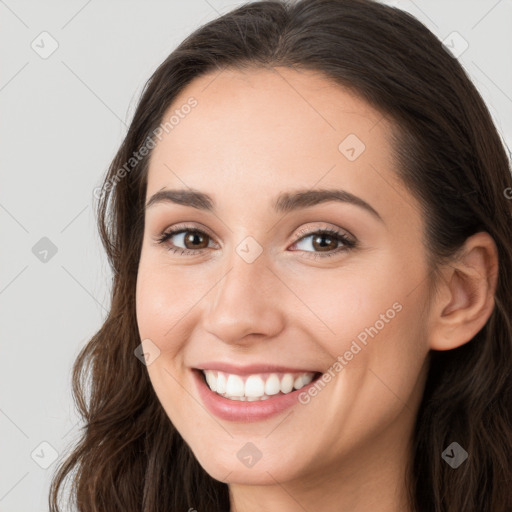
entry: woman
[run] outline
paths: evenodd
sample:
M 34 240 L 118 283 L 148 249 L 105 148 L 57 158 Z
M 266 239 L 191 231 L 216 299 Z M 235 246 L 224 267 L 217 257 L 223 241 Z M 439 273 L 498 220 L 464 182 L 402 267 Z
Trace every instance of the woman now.
M 512 382 L 511 201 L 512 183 L 508 158 L 485 104 L 463 70 L 433 34 L 409 14 L 369 0 L 303 0 L 295 3 L 257 2 L 237 8 L 195 31 L 161 64 L 147 84 L 127 134 L 98 193 L 100 233 L 114 271 L 111 311 L 103 326 L 78 356 L 74 370 L 74 392 L 85 422 L 82 439 L 54 477 L 50 499 L 51 511 L 57 512 L 57 495 L 69 473 L 77 471 L 72 492 L 79 510 L 204 511 L 433 511 L 511 511 Z M 90 398 L 83 390 L 90 377 Z

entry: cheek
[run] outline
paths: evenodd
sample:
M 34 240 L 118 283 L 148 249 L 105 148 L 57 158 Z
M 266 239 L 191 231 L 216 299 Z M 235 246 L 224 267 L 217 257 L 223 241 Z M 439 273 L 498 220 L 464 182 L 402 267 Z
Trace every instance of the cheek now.
M 175 350 L 174 344 L 182 338 L 179 334 L 186 322 L 183 321 L 196 304 L 206 293 L 205 284 L 201 285 L 192 274 L 187 275 L 187 269 L 179 269 L 163 264 L 161 257 L 159 261 L 142 257 L 139 265 L 136 294 L 136 315 L 141 339 L 149 338 L 155 341 L 162 351 L 171 351 Z
M 360 378 L 372 369 L 381 371 L 390 384 L 398 387 L 412 382 L 419 371 L 428 351 L 424 335 L 423 321 L 421 313 L 425 306 L 426 294 L 426 281 L 423 277 L 421 261 L 409 255 L 407 260 L 401 255 L 384 251 L 377 256 L 372 257 L 372 264 L 365 264 L 363 260 L 341 269 L 317 274 L 316 279 L 309 275 L 296 282 L 298 293 L 307 307 L 302 307 L 296 317 L 309 332 L 311 337 L 331 356 L 333 363 L 340 356 L 344 359 L 341 364 L 348 369 L 361 369 Z
M 337 269 L 330 269 L 323 272 L 305 272 L 294 284 L 293 289 L 301 300 L 300 313 L 297 317 L 303 318 L 303 325 L 309 323 L 315 339 L 331 346 L 331 354 L 347 350 L 352 339 L 359 337 L 364 342 L 366 329 L 378 322 L 379 331 L 385 325 L 381 319 L 382 314 L 389 320 L 396 318 L 399 305 L 395 304 L 403 299 L 400 289 L 393 281 L 392 262 L 382 257 L 379 262 L 379 266 L 366 265 L 362 262 Z
M 187 324 L 183 320 L 191 306 L 187 297 L 183 290 L 183 284 L 170 268 L 162 265 L 161 261 L 151 260 L 143 255 L 139 266 L 136 291 L 136 314 L 139 333 L 141 340 L 149 339 L 156 346 L 159 353 L 152 363 L 147 366 L 148 374 L 155 392 L 167 415 L 178 428 L 186 428 L 181 422 L 183 417 L 182 410 L 188 398 L 183 390 L 186 377 L 183 371 L 183 348 L 188 337 L 184 329 Z

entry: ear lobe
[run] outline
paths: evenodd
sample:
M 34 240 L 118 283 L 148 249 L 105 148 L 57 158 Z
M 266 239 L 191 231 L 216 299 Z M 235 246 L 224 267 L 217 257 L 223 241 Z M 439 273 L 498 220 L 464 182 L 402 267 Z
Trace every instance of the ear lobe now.
M 447 266 L 442 272 L 443 277 L 439 292 L 434 300 L 435 303 L 431 309 L 429 341 L 430 348 L 434 350 L 448 350 L 456 348 L 471 340 L 484 326 L 491 315 L 495 304 L 494 295 L 497 287 L 498 269 L 498 253 L 496 245 L 491 236 L 485 232 L 480 232 L 467 239 L 456 261 Z

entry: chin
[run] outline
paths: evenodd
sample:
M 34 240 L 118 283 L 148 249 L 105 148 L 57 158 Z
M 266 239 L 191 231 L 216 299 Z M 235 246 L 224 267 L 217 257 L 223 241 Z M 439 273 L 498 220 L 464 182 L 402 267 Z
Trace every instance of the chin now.
M 264 455 L 257 461 L 249 459 L 243 463 L 245 452 L 240 453 L 240 459 L 237 454 L 241 449 L 238 449 L 220 456 L 218 452 L 210 457 L 196 457 L 199 463 L 206 472 L 214 479 L 229 484 L 254 485 L 275 485 L 276 481 L 281 482 L 289 481 L 299 476 L 297 473 L 297 460 L 290 462 L 286 462 L 278 458 L 270 457 L 266 461 Z M 245 446 L 245 442 L 240 445 Z

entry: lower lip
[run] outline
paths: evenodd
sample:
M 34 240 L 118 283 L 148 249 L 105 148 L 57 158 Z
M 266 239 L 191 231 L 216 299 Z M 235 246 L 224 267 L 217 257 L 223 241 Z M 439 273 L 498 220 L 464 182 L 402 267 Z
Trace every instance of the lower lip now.
M 273 396 L 269 399 L 251 402 L 227 399 L 210 390 L 210 389 L 203 379 L 203 373 L 198 370 L 192 370 L 201 399 L 209 411 L 223 420 L 246 423 L 264 420 L 280 413 L 298 403 L 298 397 L 300 393 L 307 392 L 308 388 L 314 385 L 317 379 L 300 389 L 287 394 Z

